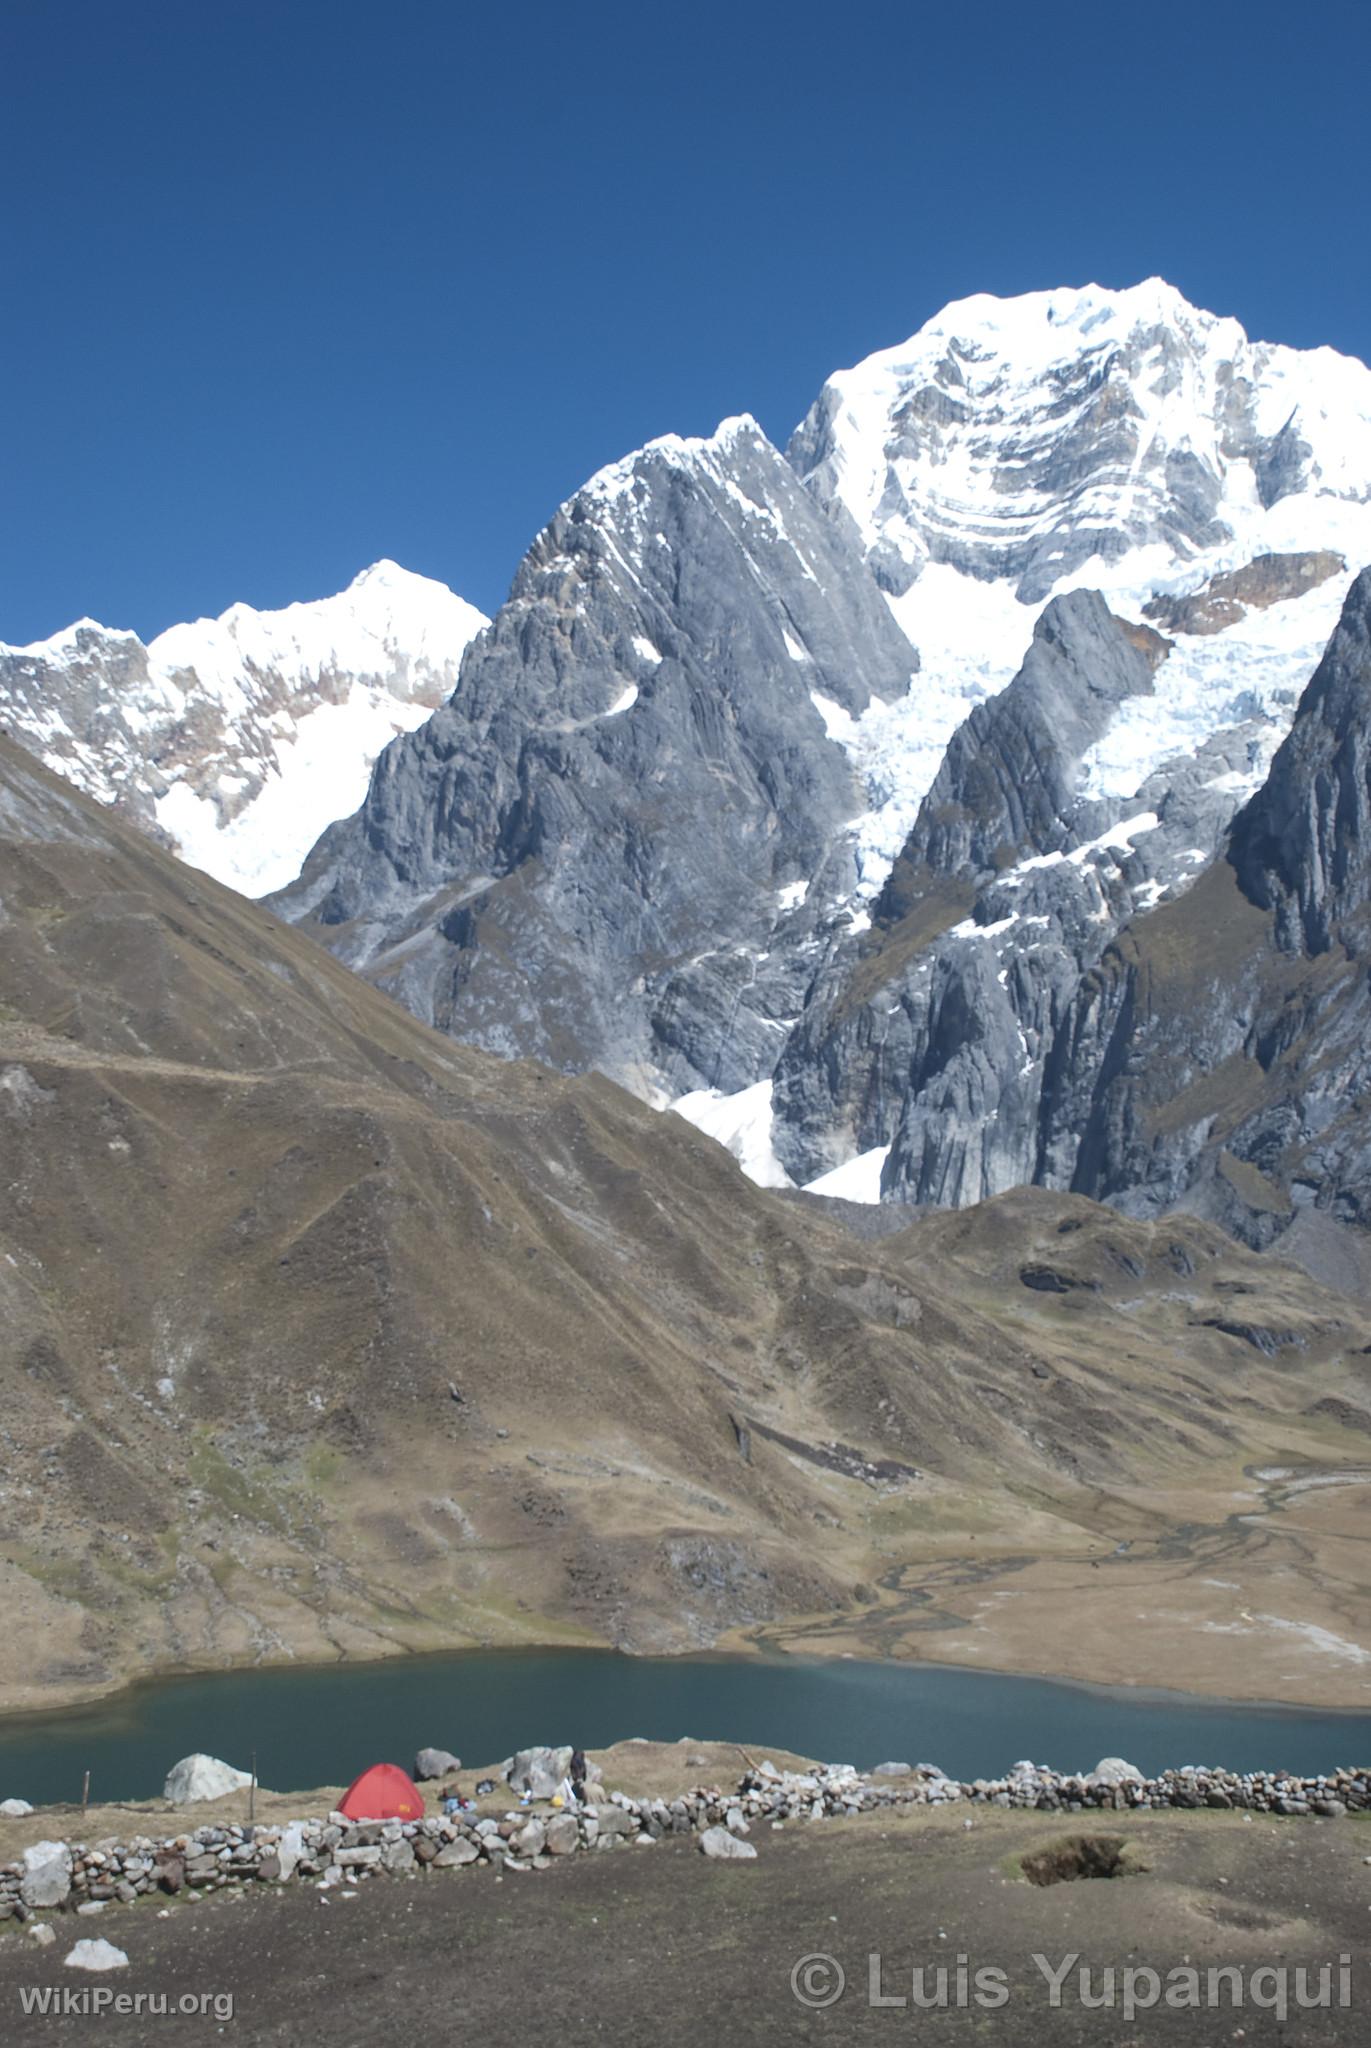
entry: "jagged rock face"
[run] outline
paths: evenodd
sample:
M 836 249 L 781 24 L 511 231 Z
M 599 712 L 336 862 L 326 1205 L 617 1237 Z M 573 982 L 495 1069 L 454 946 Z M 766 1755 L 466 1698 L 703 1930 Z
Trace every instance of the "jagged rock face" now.
M 1124 699 L 1152 695 L 1152 665 L 1113 620 L 1099 593 L 1082 592 L 1052 602 L 1039 618 L 1022 670 L 1002 694 L 975 708 L 952 739 L 901 857 L 902 866 L 923 865 L 933 876 L 988 871 L 1012 861 L 1016 854 L 1051 851 L 1076 809 L 1080 767 L 1088 748 L 1103 736 Z
M 709 442 L 659 442 L 600 475 L 560 511 L 518 571 L 508 605 L 469 653 L 450 702 L 381 759 L 361 812 L 330 829 L 278 906 L 429 1022 L 497 1052 L 604 1070 L 653 1100 L 669 1097 L 771 1183 L 857 1174 L 825 1192 L 941 1203 L 971 1202 L 1025 1179 L 1070 1182 L 1075 1144 L 1048 1097 L 1068 1082 L 1060 1036 L 1084 983 L 1130 920 L 1182 897 L 1215 860 L 1235 812 L 1261 785 L 1346 595 L 1349 562 L 1371 560 L 1371 372 L 1331 353 L 1269 348 L 1154 281 L 1129 292 L 1067 291 L 957 303 L 906 343 L 833 378 L 782 460 L 751 422 L 731 422 Z M 220 748 L 213 705 L 159 745 L 153 772 L 188 750 L 205 804 L 183 782 L 143 808 L 162 828 L 213 812 L 222 844 L 241 775 L 266 777 L 252 816 L 279 785 L 237 730 Z M 134 641 L 121 652 L 135 701 L 147 656 Z M 107 716 L 98 687 L 81 718 Z M 1314 898 L 1297 911 L 1312 944 Z
M 1063 1008 L 1119 923 L 1184 870 L 1198 838 L 1209 857 L 1228 817 L 1227 802 L 1207 789 L 1226 754 L 1197 763 L 1189 788 L 1167 787 L 1162 814 L 1143 806 L 1121 819 L 1119 805 L 1080 797 L 1080 763 L 1124 699 L 1153 692 L 1153 664 L 1095 593 L 1078 592 L 1047 607 L 1020 675 L 958 731 L 877 907 L 873 931 L 833 955 L 780 1059 L 773 1091 L 774 1149 L 796 1178 L 808 1183 L 850 1156 L 883 1152 L 880 1189 L 897 1198 L 959 1206 L 1040 1176 L 1038 1126 L 1044 1058 Z
M 1236 819 L 1230 853 L 1241 884 L 1256 903 L 1275 911 L 1278 940 L 1288 951 L 1301 944 L 1311 954 L 1328 950 L 1338 931 L 1367 908 L 1371 885 L 1371 576 L 1368 568 L 1355 581 L 1329 648 L 1301 701 L 1292 730 L 1275 757 L 1265 785 Z
M 826 728 L 906 689 L 916 661 L 844 527 L 826 518 L 752 421 L 736 421 L 708 442 L 660 442 L 595 479 L 556 516 L 522 564 L 506 606 L 466 660 L 455 696 L 423 728 L 381 757 L 363 811 L 326 834 L 297 885 L 277 900 L 285 915 L 312 918 L 331 947 L 441 1029 L 505 1054 L 532 1054 L 567 1070 L 596 1065 L 643 1088 L 743 1087 L 769 1071 L 786 1024 L 799 1012 L 819 935 L 850 898 L 856 877 L 848 825 L 865 800 L 849 762 Z
M 149 643 L 86 619 L 49 641 L 22 648 L 0 646 L 0 722 L 49 765 L 214 876 L 253 895 L 292 879 L 322 827 L 362 798 L 372 761 L 395 732 L 414 728 L 452 691 L 464 648 L 486 619 L 444 586 L 382 561 L 337 596 L 271 613 L 237 604 L 218 619 L 173 627 Z
M 1059 1133 L 1045 1134 L 1046 1060 L 1083 978 L 1129 919 L 1188 890 L 1223 845 L 1230 818 L 1261 783 L 1338 612 L 1352 555 L 1371 553 L 1371 377 L 1356 363 L 1261 346 L 1157 284 L 1122 293 L 1057 293 L 953 305 L 911 341 L 833 379 L 790 448 L 811 490 L 857 531 L 898 615 L 925 656 L 920 679 L 897 717 L 870 713 L 850 742 L 857 761 L 877 755 L 876 794 L 896 792 L 863 836 L 896 856 L 872 907 L 874 930 L 831 952 L 776 1066 L 770 1149 L 798 1180 L 873 1197 L 965 1204 L 1027 1179 L 1070 1184 Z M 1076 687 L 1044 688 L 1061 597 L 1039 614 L 1029 658 L 1013 682 L 1002 663 L 1017 618 L 1026 641 L 1037 602 L 1088 564 L 1131 644 L 1076 644 L 1058 664 Z M 887 830 L 920 797 L 897 851 Z M 950 723 L 958 692 L 985 694 Z
M 1106 1197 L 1138 1215 L 1181 1204 L 1211 1213 L 1254 1244 L 1266 1244 L 1311 1205 L 1353 1223 L 1371 1221 L 1371 1136 L 1359 1107 L 1371 1086 L 1371 1007 L 1366 964 L 1371 952 L 1371 762 L 1371 577 L 1360 575 L 1265 785 L 1236 818 L 1225 853 L 1188 896 L 1138 919 L 1108 949 L 1067 1009 L 1049 1054 L 1043 1137 L 1045 1178 Z

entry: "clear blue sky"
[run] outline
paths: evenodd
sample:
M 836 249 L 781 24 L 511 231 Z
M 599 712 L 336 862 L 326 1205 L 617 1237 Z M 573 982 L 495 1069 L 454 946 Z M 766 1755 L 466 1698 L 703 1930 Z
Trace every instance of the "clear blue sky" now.
M 1120 286 L 1155 272 L 1266 338 L 1371 355 L 1368 0 L 1153 0 L 1135 9 L 1071 0 L 959 7 L 908 0 L 463 5 L 444 0 L 4 0 L 0 10 L 0 214 L 6 305 L 0 324 L 0 640 L 42 637 L 83 613 L 148 634 L 240 599 L 264 606 L 331 592 L 381 554 L 444 579 L 489 610 L 501 600 L 521 551 L 557 503 L 599 465 L 659 432 L 708 432 L 722 415 L 748 408 L 782 440 L 830 370 L 905 336 L 951 297 L 1095 280 Z

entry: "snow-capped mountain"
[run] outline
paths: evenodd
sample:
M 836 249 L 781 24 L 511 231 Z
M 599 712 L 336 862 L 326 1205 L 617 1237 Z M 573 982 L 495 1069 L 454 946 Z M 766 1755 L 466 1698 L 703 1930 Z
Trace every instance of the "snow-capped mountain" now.
M 0 646 L 0 722 L 50 765 L 98 799 L 119 806 L 193 864 L 250 895 L 260 894 L 289 880 L 324 827 L 362 801 L 373 759 L 397 732 L 414 729 L 452 691 L 466 644 L 489 622 L 444 585 L 382 560 L 334 597 L 262 613 L 239 603 L 217 618 L 172 627 L 145 646 L 137 636 L 83 619 L 50 640 L 25 647 Z
M 255 890 L 281 884 L 318 825 L 329 827 L 274 903 L 432 1023 L 497 1052 L 604 1070 L 728 1144 L 755 1179 L 857 1198 L 965 1204 L 1025 1181 L 1086 1185 L 1091 1171 L 1061 1104 L 1081 1101 L 1089 1062 L 1070 1036 L 1118 935 L 1183 899 L 1226 851 L 1235 813 L 1262 787 L 1358 569 L 1371 560 L 1371 370 L 1347 357 L 1257 343 L 1155 279 L 1126 292 L 1088 288 L 957 302 L 904 343 L 831 378 L 782 456 L 750 418 L 700 440 L 668 435 L 603 470 L 562 506 L 531 548 L 489 629 L 451 593 L 382 564 L 337 599 L 260 619 L 242 611 L 141 644 L 88 626 L 0 661 L 10 722 L 55 765 L 129 808 L 204 865 Z
M 791 442 L 790 458 L 834 515 L 852 519 L 898 619 L 920 646 L 921 673 L 905 700 L 863 718 L 841 736 L 866 779 L 872 806 L 857 828 L 875 928 L 858 950 L 826 963 L 777 1066 L 765 1147 L 800 1181 L 837 1193 L 965 1203 L 1026 1180 L 1070 1181 L 1074 1157 L 1044 1139 L 1045 1088 L 1070 994 L 1124 923 L 1189 888 L 1222 846 L 1231 815 L 1262 783 L 1359 565 L 1371 559 L 1371 371 L 1346 357 L 1249 343 L 1237 324 L 1199 311 L 1155 280 L 1128 292 L 1051 292 L 1011 301 L 977 298 L 951 306 L 910 341 L 833 378 Z M 1153 669 L 1126 689 L 1099 691 L 1102 645 L 1084 656 L 1080 612 L 1064 639 L 1054 609 L 1085 587 L 1101 593 Z M 1050 644 L 1070 658 L 1020 666 L 1025 641 L 1051 618 Z M 1038 786 L 1036 804 L 1002 801 L 1022 776 Z M 979 829 L 947 830 L 949 810 Z
M 1125 797 L 1171 753 L 1184 752 L 1231 717 L 1234 701 L 1273 718 L 1273 749 L 1336 621 L 1353 570 L 1371 557 L 1371 370 L 1328 349 L 1304 351 L 1249 341 L 1238 323 L 1197 309 L 1158 278 L 1126 291 L 1058 290 L 1004 300 L 984 295 L 951 304 L 908 340 L 832 377 L 789 443 L 788 456 L 816 497 L 855 520 L 868 561 L 922 660 L 917 688 L 847 736 L 877 800 L 861 831 L 873 894 L 899 849 L 954 730 L 972 704 L 1005 687 L 1017 670 L 1045 601 L 1075 587 L 1100 589 L 1115 612 L 1132 619 L 1267 555 L 1331 553 L 1347 566 L 1282 585 L 1278 577 L 1233 607 L 1220 637 L 1208 626 L 1178 635 L 1148 706 L 1135 705 L 1084 764 L 1092 793 Z
M 1359 566 L 1371 558 L 1371 372 L 1351 359 L 1260 344 L 1155 280 L 1129 291 L 1069 290 L 953 304 L 911 339 L 831 379 L 781 458 L 752 422 L 731 422 L 705 443 L 668 437 L 593 478 L 535 543 L 491 632 L 470 654 L 452 704 L 383 757 L 362 813 L 330 831 L 281 907 L 454 1036 L 614 1073 L 729 1144 L 755 1178 L 849 1196 L 964 1203 L 1026 1180 L 1068 1184 L 1078 1168 L 1048 1099 L 1067 1086 L 1061 1035 L 1081 987 L 1127 922 L 1183 895 L 1221 852 L 1236 809 L 1262 784 Z

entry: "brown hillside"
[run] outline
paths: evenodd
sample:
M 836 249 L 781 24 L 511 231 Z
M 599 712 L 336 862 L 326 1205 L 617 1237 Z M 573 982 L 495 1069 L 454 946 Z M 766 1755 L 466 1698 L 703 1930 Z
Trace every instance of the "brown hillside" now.
M 1181 1218 L 1149 1230 L 1084 1203 L 1024 1194 L 869 1244 L 748 1184 L 722 1149 L 610 1086 L 469 1053 L 424 1028 L 290 927 L 174 860 L 0 740 L 0 1589 L 0 1696 L 34 1705 L 155 1668 L 537 1638 L 680 1650 L 742 1633 L 845 1630 L 851 1644 L 1121 1675 L 1048 1597 L 1034 1643 L 988 1622 L 969 1653 L 936 1588 L 1048 1558 L 1088 1612 L 1103 1532 L 1128 1523 L 1142 1552 L 1194 1518 L 1194 1499 L 1245 1485 L 1243 1466 L 1277 1454 L 1347 1466 L 1366 1456 L 1364 1341 L 1351 1304 Z M 1109 1600 L 1151 1597 L 1115 1575 Z M 1225 1325 L 1275 1331 L 1270 1350 Z

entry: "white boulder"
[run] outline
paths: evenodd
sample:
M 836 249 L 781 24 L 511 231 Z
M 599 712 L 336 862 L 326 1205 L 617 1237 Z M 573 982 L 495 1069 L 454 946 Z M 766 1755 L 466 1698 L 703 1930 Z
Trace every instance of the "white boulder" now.
M 79 1940 L 64 1959 L 65 1966 L 98 1972 L 128 1967 L 129 1961 L 127 1954 L 103 1938 Z
M 180 1805 L 217 1799 L 251 1784 L 251 1775 L 203 1753 L 196 1753 L 180 1760 L 168 1774 L 164 1787 L 164 1797 L 169 1803 Z
M 0 1802 L 0 1816 L 8 1818 L 18 1818 L 30 1816 L 35 1810 L 31 1803 L 19 1798 L 7 1798 Z
M 1134 1766 L 1121 1758 L 1111 1757 L 1102 1759 L 1084 1782 L 1089 1786 L 1114 1787 L 1127 1783 L 1143 1783 L 1143 1774 Z
M 699 1845 L 701 1852 L 709 1858 L 723 1860 L 747 1860 L 756 1858 L 757 1850 L 751 1843 L 743 1840 L 723 1826 L 713 1826 L 701 1833 Z
M 418 1751 L 415 1760 L 413 1776 L 416 1783 L 442 1779 L 461 1770 L 461 1760 L 451 1752 L 437 1747 L 426 1747 Z
M 280 1878 L 284 1883 L 292 1877 L 298 1864 L 305 1853 L 303 1822 L 292 1821 L 283 1829 L 276 1847 L 280 1865 Z

